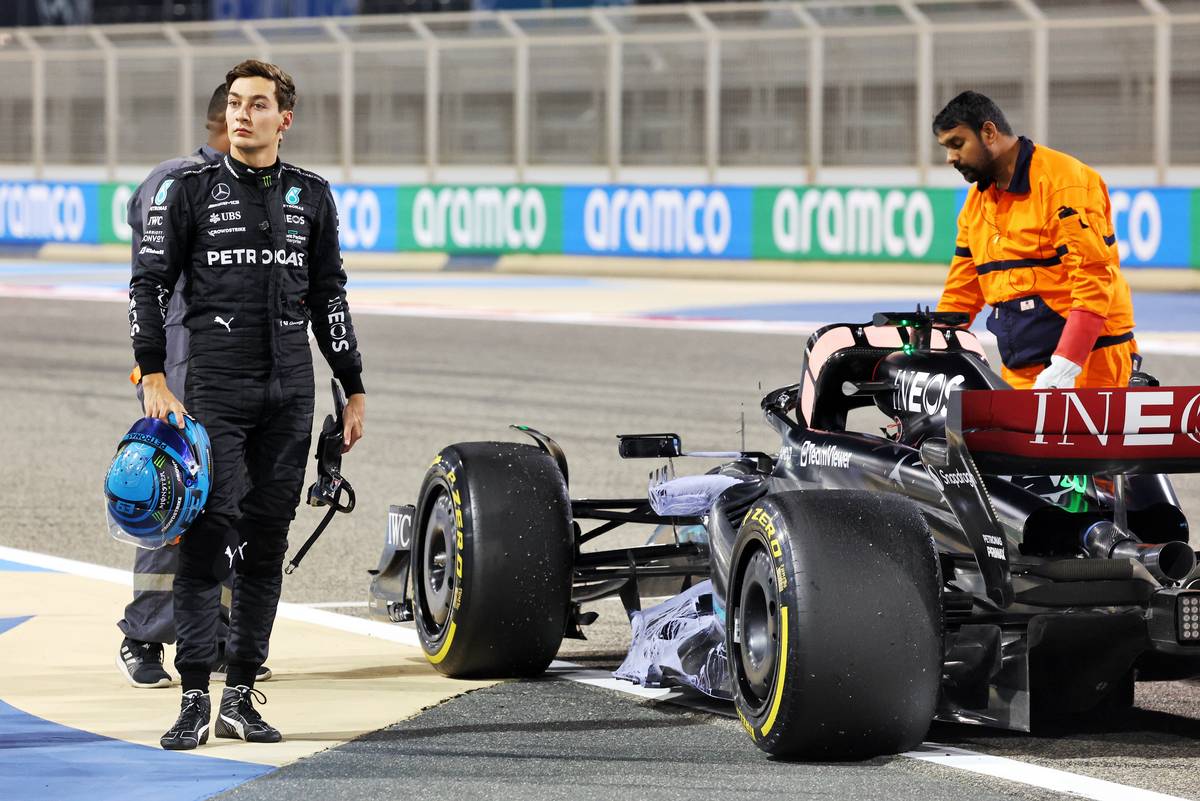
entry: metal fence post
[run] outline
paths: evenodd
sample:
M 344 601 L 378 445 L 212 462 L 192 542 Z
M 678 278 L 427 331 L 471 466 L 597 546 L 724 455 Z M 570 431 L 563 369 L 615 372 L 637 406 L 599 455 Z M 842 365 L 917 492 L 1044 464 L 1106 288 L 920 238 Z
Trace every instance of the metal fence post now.
M 88 31 L 90 38 L 103 53 L 105 66 L 104 85 L 104 116 L 105 164 L 107 177 L 111 181 L 115 180 L 117 163 L 119 128 L 118 124 L 119 110 L 119 87 L 117 77 L 117 59 L 115 50 L 107 38 L 98 27 L 91 27 Z
M 930 166 L 929 154 L 930 150 L 922 127 L 933 118 L 933 37 L 929 19 L 916 6 L 911 0 L 903 0 L 900 7 L 917 28 L 916 47 L 917 75 L 916 74 L 917 102 L 916 117 L 918 130 L 915 135 L 915 161 L 917 168 L 919 185 L 927 185 Z
M 528 163 L 529 121 L 529 100 L 530 84 L 529 67 L 530 55 L 528 39 L 524 32 L 509 15 L 503 13 L 499 15 L 500 23 L 514 40 L 514 58 L 515 62 L 514 81 L 514 160 L 517 183 L 523 183 Z
M 426 140 L 425 155 L 427 182 L 431 184 L 436 182 L 438 163 L 438 158 L 440 71 L 440 53 L 435 36 L 425 24 L 418 19 L 412 19 L 411 24 L 413 29 L 427 44 L 426 54 L 425 89 L 425 129 Z
M 188 153 L 194 148 L 193 112 L 192 107 L 195 96 L 194 75 L 194 61 L 190 46 L 174 25 L 166 24 L 163 29 L 164 35 L 179 53 L 178 96 L 177 121 L 179 128 L 177 149 L 179 153 Z
M 354 92 L 355 88 L 354 69 L 354 55 L 352 43 L 347 35 L 337 25 L 333 20 L 326 20 L 323 27 L 332 38 L 341 45 L 339 65 L 340 71 L 339 123 L 340 149 L 340 159 L 344 181 L 351 183 L 354 159 Z
M 715 183 L 720 156 L 720 126 L 721 52 L 719 31 L 709 18 L 697 7 L 692 7 L 688 9 L 690 17 L 706 35 L 705 121 L 705 163 L 708 182 Z
M 31 103 L 32 163 L 35 179 L 42 180 L 45 174 L 46 92 L 45 58 L 41 48 L 36 41 L 26 30 L 16 29 L 15 36 L 31 54 L 31 67 L 32 75 L 31 86 L 32 94 Z
M 816 184 L 823 161 L 823 128 L 824 118 L 823 99 L 824 77 L 824 37 L 816 20 L 803 6 L 792 4 L 793 13 L 807 26 L 810 38 L 808 72 L 808 127 L 807 184 Z
M 593 9 L 592 16 L 596 24 L 604 31 L 608 38 L 608 67 L 606 99 L 606 129 L 607 161 L 609 170 L 609 181 L 615 183 L 619 180 L 621 159 L 622 91 L 622 43 L 619 32 L 599 9 Z
M 1035 141 L 1049 144 L 1048 108 L 1049 104 L 1049 34 L 1045 16 L 1042 10 L 1030 0 L 1012 0 L 1031 22 L 1032 52 L 1032 79 L 1033 85 L 1032 134 Z
M 1169 10 L 1158 0 L 1141 0 L 1142 4 L 1155 18 L 1155 38 L 1153 151 L 1157 184 L 1165 184 L 1170 161 L 1171 138 L 1171 96 L 1172 26 Z

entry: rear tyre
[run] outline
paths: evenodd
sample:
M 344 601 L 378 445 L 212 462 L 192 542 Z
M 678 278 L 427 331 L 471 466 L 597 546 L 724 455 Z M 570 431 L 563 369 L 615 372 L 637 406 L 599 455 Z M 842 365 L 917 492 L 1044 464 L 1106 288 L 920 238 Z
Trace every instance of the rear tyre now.
M 745 517 L 734 549 L 727 614 L 726 641 L 736 707 L 745 728 L 762 751 L 781 757 L 818 760 L 860 759 L 910 750 L 921 742 L 935 712 L 942 667 L 941 575 L 932 536 L 918 508 L 908 500 L 870 492 L 810 490 L 769 495 L 756 502 Z
M 574 549 L 569 500 L 563 478 L 552 458 L 534 446 L 504 442 L 459 443 L 443 449 L 425 476 L 419 496 L 412 551 L 413 600 L 416 628 L 426 657 L 441 673 L 453 677 L 517 677 L 541 674 L 557 653 L 565 631 L 570 599 Z

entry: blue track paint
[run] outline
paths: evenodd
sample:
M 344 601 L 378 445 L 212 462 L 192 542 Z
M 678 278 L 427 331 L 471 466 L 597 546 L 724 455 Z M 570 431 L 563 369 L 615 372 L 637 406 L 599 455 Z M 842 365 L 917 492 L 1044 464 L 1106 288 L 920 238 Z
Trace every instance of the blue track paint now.
M 686 319 L 750 320 L 772 322 L 810 321 L 829 322 L 868 322 L 875 311 L 907 311 L 916 309 L 918 298 L 896 299 L 848 302 L 844 301 L 789 303 L 772 303 L 731 306 L 717 306 L 675 309 L 668 308 L 640 315 L 644 317 L 672 317 Z M 920 298 L 923 304 L 936 304 L 936 298 Z
M 639 315 L 643 317 L 672 317 L 686 319 L 751 320 L 773 322 L 787 321 L 824 322 L 867 322 L 876 311 L 905 311 L 915 309 L 918 302 L 924 305 L 936 305 L 937 295 L 925 297 L 847 301 L 774 303 L 683 308 L 677 309 L 667 308 Z M 1134 292 L 1135 317 L 1139 330 L 1160 332 L 1195 331 L 1200 324 L 1200 293 Z M 984 318 L 981 313 L 972 328 L 982 331 Z
M 33 616 L 21 616 L 23 617 L 0 618 L 0 635 L 13 628 L 30 619 Z
M 61 725 L 33 716 L 0 701 L 0 796 L 6 801 L 124 801 L 132 796 L 164 801 L 201 801 L 272 771 L 272 767 L 204 756 L 197 752 L 173 752 L 120 741 Z M 169 724 L 170 713 L 164 710 L 164 727 Z
M 26 564 L 4 560 L 0 560 L 0 572 L 57 572 L 43 568 Z

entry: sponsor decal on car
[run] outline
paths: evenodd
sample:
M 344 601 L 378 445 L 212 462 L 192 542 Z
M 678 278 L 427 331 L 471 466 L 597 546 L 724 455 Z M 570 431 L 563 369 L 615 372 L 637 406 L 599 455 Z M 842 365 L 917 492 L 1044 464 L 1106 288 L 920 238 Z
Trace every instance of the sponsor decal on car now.
M 911 370 L 900 370 L 896 376 L 894 383 L 893 403 L 896 409 L 930 415 L 945 415 L 946 402 L 950 392 L 957 390 L 965 380 L 962 375 L 949 376 L 945 374 Z
M 850 453 L 832 444 L 818 444 L 806 439 L 800 446 L 797 458 L 800 467 L 829 467 L 846 469 L 850 467 Z

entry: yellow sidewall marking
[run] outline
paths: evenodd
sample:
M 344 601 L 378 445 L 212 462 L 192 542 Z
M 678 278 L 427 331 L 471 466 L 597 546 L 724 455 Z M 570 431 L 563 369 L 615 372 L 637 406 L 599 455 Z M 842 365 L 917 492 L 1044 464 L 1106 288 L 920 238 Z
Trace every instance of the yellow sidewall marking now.
M 445 641 L 435 654 L 426 654 L 428 661 L 433 664 L 439 664 L 445 657 L 448 653 L 454 637 L 456 629 L 456 623 L 452 621 L 449 628 Z M 778 705 L 778 700 L 775 704 Z
M 777 674 L 774 696 L 770 712 L 761 729 L 761 735 L 765 737 L 774 726 L 781 703 L 783 689 L 786 676 L 786 669 L 788 642 L 788 607 L 781 607 L 780 611 L 782 623 L 781 628 L 780 665 Z

